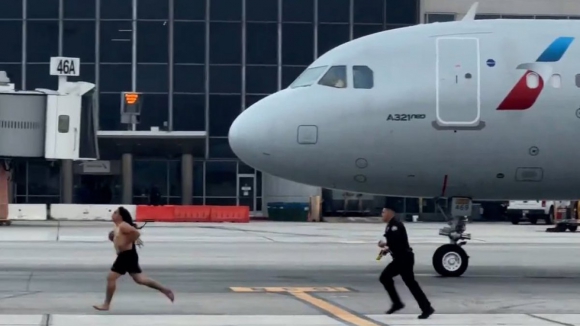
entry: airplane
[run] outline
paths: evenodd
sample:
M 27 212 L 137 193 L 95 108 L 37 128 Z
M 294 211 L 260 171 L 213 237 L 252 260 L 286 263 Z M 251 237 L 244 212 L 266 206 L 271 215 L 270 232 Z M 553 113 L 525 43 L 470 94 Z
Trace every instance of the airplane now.
M 468 269 L 468 256 L 462 247 L 472 236 L 465 233 L 465 215 L 471 215 L 471 200 L 559 200 L 580 198 L 580 174 L 575 166 L 580 160 L 580 151 L 576 150 L 580 134 L 580 21 L 562 20 L 474 19 L 478 4 L 474 3 L 462 21 L 423 24 L 376 33 L 347 42 L 332 49 L 318 58 L 288 87 L 266 97 L 249 107 L 236 118 L 229 130 L 229 143 L 235 154 L 245 163 L 261 171 L 292 181 L 332 189 L 388 196 L 436 198 L 438 208 L 443 212 L 439 199 L 451 200 L 450 225 L 438 231 L 449 238 L 451 243 L 440 246 L 433 255 L 433 268 L 442 276 L 459 277 Z

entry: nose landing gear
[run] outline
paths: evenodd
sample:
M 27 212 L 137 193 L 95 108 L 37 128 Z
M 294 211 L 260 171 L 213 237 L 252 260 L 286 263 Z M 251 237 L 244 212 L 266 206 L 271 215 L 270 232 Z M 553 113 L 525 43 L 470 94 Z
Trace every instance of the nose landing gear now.
M 435 252 L 432 259 L 433 266 L 436 272 L 442 276 L 447 277 L 459 277 L 467 270 L 469 257 L 466 252 L 462 247 L 464 245 L 471 239 L 471 234 L 465 233 L 466 229 L 467 216 L 471 215 L 472 206 L 471 199 L 465 198 L 453 197 L 451 201 L 451 219 L 440 206 L 438 199 L 435 200 L 437 208 L 446 217 L 449 225 L 439 230 L 439 235 L 447 236 L 451 243 L 440 246 Z

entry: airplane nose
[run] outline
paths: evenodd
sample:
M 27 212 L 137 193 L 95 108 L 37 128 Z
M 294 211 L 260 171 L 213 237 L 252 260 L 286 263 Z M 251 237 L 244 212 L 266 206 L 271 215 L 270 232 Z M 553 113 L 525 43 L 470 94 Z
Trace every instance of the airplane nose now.
M 252 165 L 252 163 L 264 150 L 266 145 L 265 126 L 263 119 L 263 115 L 260 115 L 260 107 L 255 107 L 258 103 L 242 112 L 234 121 L 230 127 L 228 137 L 230 146 L 235 154 L 243 161 L 247 164 Z

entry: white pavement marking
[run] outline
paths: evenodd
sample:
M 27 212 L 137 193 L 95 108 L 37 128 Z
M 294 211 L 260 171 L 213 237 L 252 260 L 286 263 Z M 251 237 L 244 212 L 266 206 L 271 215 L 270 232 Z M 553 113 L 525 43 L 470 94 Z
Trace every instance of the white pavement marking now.
M 50 326 L 108 326 L 112 325 L 135 326 L 189 326 L 193 325 L 200 326 L 226 326 L 230 325 L 243 326 L 341 326 L 345 324 L 323 315 L 284 316 L 262 315 L 135 315 L 52 315 L 50 319 Z M 427 320 L 418 320 L 416 314 L 397 314 L 393 315 L 368 315 L 367 317 L 378 322 L 394 325 L 450 326 L 541 326 L 567 325 L 580 326 L 580 314 L 536 314 L 531 316 L 524 314 L 435 314 Z M 39 325 L 43 319 L 43 315 L 0 315 L 0 326 L 22 326 Z
M 240 326 L 294 326 L 298 325 L 307 326 L 343 326 L 344 324 L 329 317 L 313 315 L 307 316 L 275 316 L 269 315 L 265 316 L 235 315 L 228 316 L 220 315 L 131 315 L 133 316 L 121 315 L 106 316 L 98 315 L 52 315 L 51 322 L 51 326 L 108 326 L 112 325 L 135 326 L 225 326 L 233 325 Z
M 535 318 L 529 315 L 523 314 L 437 314 L 433 315 L 427 320 L 418 320 L 417 315 L 403 314 L 396 314 L 392 315 L 368 315 L 368 317 L 379 322 L 400 326 L 406 325 L 447 326 L 528 326 L 554 326 L 560 324 L 555 320 L 567 320 L 569 325 L 580 325 L 580 314 L 568 315 L 536 315 L 546 319 L 554 320 L 552 321 L 544 320 L 539 318 Z
M 40 325 L 44 315 L 4 315 L 0 314 L 0 326 L 27 326 L 32 325 L 36 326 Z

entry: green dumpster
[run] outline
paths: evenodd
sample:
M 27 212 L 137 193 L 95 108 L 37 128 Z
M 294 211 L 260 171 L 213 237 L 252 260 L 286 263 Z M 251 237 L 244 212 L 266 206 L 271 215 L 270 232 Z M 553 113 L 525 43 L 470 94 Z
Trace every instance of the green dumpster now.
M 309 203 L 291 203 L 276 202 L 268 204 L 268 214 L 269 220 L 276 221 L 285 221 L 306 222 L 308 219 L 309 207 Z

